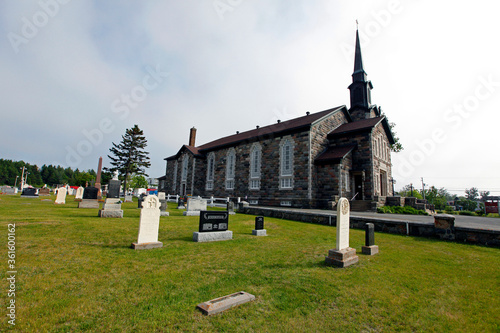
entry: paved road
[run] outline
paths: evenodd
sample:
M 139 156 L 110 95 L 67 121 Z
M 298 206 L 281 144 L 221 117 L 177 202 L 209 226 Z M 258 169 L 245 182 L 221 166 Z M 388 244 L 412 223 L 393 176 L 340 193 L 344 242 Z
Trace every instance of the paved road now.
M 493 230 L 500 231 L 500 218 L 493 218 L 459 215 L 455 215 L 455 226 L 458 227 L 470 228 L 484 230 Z M 433 216 L 414 215 L 392 214 L 382 214 L 371 212 L 351 212 L 351 216 L 360 217 L 371 217 L 379 219 L 398 221 L 424 223 L 433 224 L 434 220 Z M 300 211 L 333 215 L 336 215 L 336 211 L 309 209 L 286 208 L 280 207 L 272 207 L 272 209 L 292 211 Z M 271 207 L 261 207 L 264 208 L 271 208 Z

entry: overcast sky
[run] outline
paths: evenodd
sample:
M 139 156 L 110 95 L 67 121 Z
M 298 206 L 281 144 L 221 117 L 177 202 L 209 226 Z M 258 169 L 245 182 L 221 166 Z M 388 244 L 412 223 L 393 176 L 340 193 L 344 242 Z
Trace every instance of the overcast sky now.
M 187 144 L 191 127 L 197 127 L 196 145 L 200 145 L 220 137 L 285 120 L 349 103 L 348 86 L 351 82 L 356 23 L 358 19 L 365 70 L 373 84 L 372 102 L 382 107 L 395 129 L 405 151 L 392 155 L 396 190 L 409 183 L 421 188 L 421 176 L 426 184 L 445 187 L 454 193 L 473 186 L 500 196 L 499 126 L 500 122 L 500 44 L 498 40 L 499 2 L 490 0 L 442 2 L 420 0 L 416 1 L 253 0 L 115 1 L 42 0 L 38 1 L 1 1 L 0 8 L 1 131 L 0 158 L 26 161 L 36 165 L 53 164 L 82 169 L 97 169 L 99 155 L 104 157 L 104 166 L 110 166 L 107 156 L 112 142 L 118 143 L 126 129 L 138 124 L 147 138 L 152 165 L 148 172 L 152 178 L 164 175 L 166 157 L 175 154 L 183 144 Z

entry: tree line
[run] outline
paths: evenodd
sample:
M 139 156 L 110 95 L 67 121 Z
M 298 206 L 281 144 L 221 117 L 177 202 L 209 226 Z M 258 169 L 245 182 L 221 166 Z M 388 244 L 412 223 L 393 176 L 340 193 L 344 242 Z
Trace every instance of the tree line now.
M 69 167 L 65 168 L 60 166 L 48 165 L 45 164 L 41 167 L 20 161 L 15 161 L 4 159 L 0 159 L 0 184 L 14 186 L 19 186 L 21 182 L 22 169 L 25 168 L 24 175 L 27 183 L 35 187 L 41 187 L 45 185 L 51 187 L 59 185 L 67 184 L 71 186 L 85 186 L 87 182 L 89 185 L 95 180 L 97 175 L 95 170 L 91 169 L 84 171 L 78 169 L 74 170 Z M 101 176 L 101 183 L 107 183 L 112 177 L 111 173 L 107 172 L 103 172 Z

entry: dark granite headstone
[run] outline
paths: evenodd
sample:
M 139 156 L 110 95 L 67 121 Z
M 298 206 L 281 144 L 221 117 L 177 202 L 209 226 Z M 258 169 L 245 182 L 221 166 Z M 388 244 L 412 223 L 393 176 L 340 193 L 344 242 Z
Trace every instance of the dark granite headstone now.
M 147 195 L 144 193 L 142 193 L 138 198 L 138 208 L 142 208 L 142 204 L 144 200 L 144 199 Z
M 36 189 L 34 188 L 24 188 L 22 192 L 22 196 L 39 196 L 36 193 Z
M 121 183 L 121 182 L 122 181 L 113 179 L 109 181 L 109 184 L 107 192 L 107 198 L 119 198 Z
M 366 223 L 365 226 L 365 246 L 370 246 L 375 245 L 374 238 L 374 224 L 372 223 Z
M 227 231 L 228 229 L 228 216 L 229 216 L 228 212 L 203 211 L 200 211 L 199 232 L 206 232 Z
M 84 189 L 83 198 L 84 199 L 98 200 L 97 199 L 98 193 L 98 189 L 94 187 L 87 187 Z
M 50 195 L 50 189 L 48 188 L 41 188 L 40 190 L 39 188 L 39 193 L 37 193 L 41 196 L 46 196 Z
M 260 230 L 264 229 L 264 217 L 262 216 L 258 216 L 256 217 L 255 218 L 255 230 Z

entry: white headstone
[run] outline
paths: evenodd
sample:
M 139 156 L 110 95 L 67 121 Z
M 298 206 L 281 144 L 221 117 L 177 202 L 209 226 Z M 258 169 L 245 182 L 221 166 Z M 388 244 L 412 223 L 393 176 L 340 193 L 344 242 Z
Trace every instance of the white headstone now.
M 82 199 L 83 197 L 84 188 L 80 186 L 76 191 L 75 199 Z
M 57 196 L 55 202 L 55 204 L 65 204 L 65 200 L 67 191 L 66 188 L 62 187 L 57 189 Z
M 159 200 L 166 200 L 165 192 L 158 192 L 158 196 Z
M 201 210 L 207 210 L 207 200 L 200 198 L 188 198 L 187 203 L 187 210 L 182 214 L 185 216 L 199 216 Z
M 349 222 L 350 218 L 349 214 L 350 208 L 348 199 L 344 198 L 340 198 L 337 207 L 337 222 L 336 245 L 336 250 L 341 250 L 349 248 Z
M 149 195 L 145 197 L 143 203 L 143 207 L 140 213 L 140 221 L 138 237 L 138 244 L 147 243 L 158 243 L 158 236 L 160 216 L 160 205 L 158 197 L 153 195 Z

